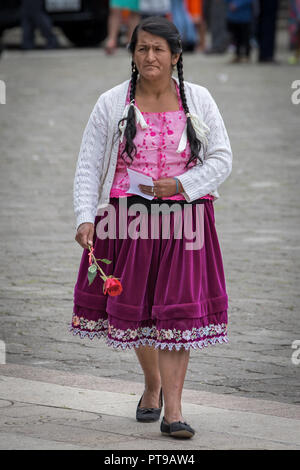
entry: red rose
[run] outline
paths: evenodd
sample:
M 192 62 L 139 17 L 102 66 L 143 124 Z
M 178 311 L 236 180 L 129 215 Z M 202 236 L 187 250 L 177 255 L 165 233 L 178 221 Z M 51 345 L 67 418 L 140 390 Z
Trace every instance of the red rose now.
M 121 284 L 119 280 L 113 277 L 108 277 L 104 283 L 103 287 L 103 291 L 105 295 L 107 293 L 111 296 L 115 296 L 120 295 L 123 289 Z
M 100 271 L 102 280 L 104 281 L 103 286 L 103 290 L 104 294 L 108 293 L 111 296 L 116 296 L 120 294 L 123 290 L 122 286 L 118 279 L 112 275 L 108 276 L 107 277 L 97 262 L 98 260 L 105 263 L 110 265 L 111 261 L 107 259 L 97 259 L 94 254 L 94 247 L 89 246 L 90 253 L 89 254 L 89 261 L 88 276 L 89 286 L 93 282 L 96 277 L 98 270 Z

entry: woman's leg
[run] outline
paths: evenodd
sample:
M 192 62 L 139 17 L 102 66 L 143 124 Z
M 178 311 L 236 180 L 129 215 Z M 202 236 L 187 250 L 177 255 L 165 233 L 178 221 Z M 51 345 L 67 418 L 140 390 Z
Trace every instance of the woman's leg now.
M 181 406 L 181 400 L 183 387 L 189 359 L 189 351 L 182 349 L 178 351 L 174 350 L 155 350 L 154 347 L 147 346 L 134 349 L 138 358 L 144 373 L 145 381 L 145 392 L 140 407 L 150 407 L 159 408 L 159 393 L 162 385 L 164 400 L 164 414 L 166 422 L 183 421 Z
M 117 8 L 111 8 L 110 11 L 108 21 L 108 36 L 106 42 L 105 49 L 108 54 L 113 53 L 117 46 L 117 42 L 121 21 L 121 10 Z
M 164 399 L 164 416 L 167 423 L 178 421 L 183 421 L 181 405 L 182 392 L 189 359 L 190 351 L 183 348 L 178 351 L 174 350 L 159 350 L 159 363 Z
M 133 31 L 139 22 L 140 20 L 140 16 L 138 12 L 132 11 L 131 10 L 128 20 L 128 24 L 127 39 L 127 43 L 130 43 Z
M 159 399 L 161 384 L 161 379 L 159 367 L 158 352 L 154 347 L 148 346 L 141 346 L 134 349 L 137 356 L 141 366 L 144 373 L 145 389 L 142 401 L 140 405 L 141 408 L 160 408 Z
M 202 52 L 205 50 L 206 46 L 206 24 L 203 18 L 199 20 L 201 21 L 200 22 L 198 27 L 199 35 L 199 41 L 198 50 Z

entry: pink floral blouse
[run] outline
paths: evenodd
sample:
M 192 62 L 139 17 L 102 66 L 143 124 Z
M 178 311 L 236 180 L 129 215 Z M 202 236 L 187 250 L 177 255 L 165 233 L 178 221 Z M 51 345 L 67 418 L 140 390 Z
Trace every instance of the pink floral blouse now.
M 160 112 L 141 112 L 149 128 L 143 130 L 138 124 L 137 131 L 134 141 L 137 148 L 137 152 L 129 168 L 146 175 L 151 176 L 154 180 L 176 176 L 184 173 L 188 169 L 184 167 L 190 156 L 190 147 L 188 142 L 185 150 L 180 154 L 176 152 L 186 121 L 185 113 L 184 112 L 177 83 L 175 81 L 178 98 L 180 105 L 180 110 L 176 111 Z M 126 192 L 130 186 L 127 170 L 127 166 L 121 155 L 125 145 L 124 139 L 122 143 L 120 142 L 116 169 L 112 186 L 110 193 L 110 197 L 126 197 L 134 195 Z M 176 194 L 176 195 L 160 198 L 163 199 L 186 200 L 183 194 Z M 130 103 L 130 85 L 127 94 L 126 104 Z M 212 195 L 207 194 L 201 198 L 215 200 Z M 126 162 L 130 163 L 128 156 L 124 154 Z M 191 168 L 192 164 L 188 166 Z

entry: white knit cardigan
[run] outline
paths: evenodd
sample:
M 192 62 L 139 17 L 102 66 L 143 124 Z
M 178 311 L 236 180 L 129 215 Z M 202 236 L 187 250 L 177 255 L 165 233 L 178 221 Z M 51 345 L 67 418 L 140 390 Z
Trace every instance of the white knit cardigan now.
M 116 168 L 119 143 L 119 133 L 118 122 L 122 117 L 126 102 L 129 80 L 120 84 L 100 95 L 92 111 L 84 131 L 76 167 L 73 190 L 74 211 L 76 216 L 76 227 L 85 222 L 94 222 L 99 209 L 107 206 Z M 187 103 L 191 114 L 197 115 L 200 121 L 207 125 L 209 129 L 206 144 L 203 140 L 200 156 L 203 160 L 203 165 L 198 162 L 195 166 L 176 176 L 181 182 L 184 189 L 183 194 L 187 202 L 191 202 L 207 194 L 214 195 L 214 201 L 220 197 L 217 190 L 218 186 L 226 180 L 232 170 L 232 153 L 229 138 L 222 117 L 216 104 L 210 93 L 205 87 L 184 81 Z M 178 82 L 177 78 L 172 77 Z

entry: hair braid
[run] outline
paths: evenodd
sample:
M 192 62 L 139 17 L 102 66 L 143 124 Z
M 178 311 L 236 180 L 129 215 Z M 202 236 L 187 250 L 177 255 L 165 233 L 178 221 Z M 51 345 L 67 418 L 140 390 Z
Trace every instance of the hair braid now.
M 191 156 L 186 165 L 188 168 L 189 163 L 193 161 L 198 159 L 203 165 L 203 161 L 199 155 L 201 148 L 201 142 L 197 137 L 193 126 L 190 117 L 187 117 L 187 138 L 189 142 L 191 150 Z M 177 63 L 177 69 L 179 81 L 179 86 L 181 99 L 183 106 L 185 114 L 189 113 L 189 109 L 187 103 L 185 92 L 184 84 L 183 69 L 183 64 L 182 55 L 181 53 L 179 59 Z
M 119 125 L 122 121 L 127 120 L 127 123 L 124 134 L 126 140 L 124 149 L 121 154 L 121 156 L 126 164 L 126 162 L 123 156 L 124 153 L 128 155 L 132 162 L 133 161 L 132 152 L 136 155 L 137 149 L 133 141 L 136 134 L 135 112 L 133 107 L 130 105 L 128 112 L 127 118 L 124 118 L 119 121 Z M 130 98 L 130 102 L 135 99 L 136 86 L 138 74 L 138 71 L 133 61 L 131 62 L 132 70 L 131 79 Z

